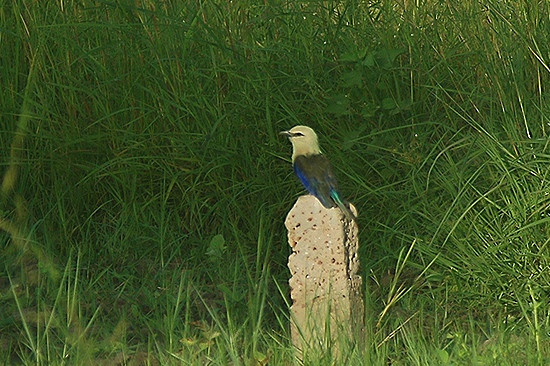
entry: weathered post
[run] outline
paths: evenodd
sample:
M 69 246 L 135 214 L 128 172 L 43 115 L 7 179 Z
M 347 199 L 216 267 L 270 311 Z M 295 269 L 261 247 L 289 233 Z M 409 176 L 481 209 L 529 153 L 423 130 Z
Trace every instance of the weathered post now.
M 314 196 L 304 195 L 299 198 L 285 220 L 289 243 L 292 248 L 292 253 L 289 257 L 288 264 L 291 274 L 290 285 L 292 302 L 291 311 L 291 335 L 294 346 L 301 352 L 312 347 L 323 350 L 330 349 L 336 355 L 339 351 L 338 346 L 343 340 L 356 342 L 361 339 L 364 326 L 364 313 L 362 279 L 358 272 L 359 268 L 358 249 L 358 227 L 354 221 L 347 220 L 339 208 L 325 209 Z M 356 211 L 352 205 L 351 210 Z

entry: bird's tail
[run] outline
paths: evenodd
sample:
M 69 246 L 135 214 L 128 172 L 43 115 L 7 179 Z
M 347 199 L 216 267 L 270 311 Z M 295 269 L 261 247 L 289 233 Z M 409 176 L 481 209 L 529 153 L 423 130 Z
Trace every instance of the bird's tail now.
M 357 218 L 353 212 L 351 210 L 348 203 L 342 200 L 337 192 L 331 192 L 331 196 L 336 204 L 344 214 L 345 215 L 347 219 L 355 221 L 357 224 Z

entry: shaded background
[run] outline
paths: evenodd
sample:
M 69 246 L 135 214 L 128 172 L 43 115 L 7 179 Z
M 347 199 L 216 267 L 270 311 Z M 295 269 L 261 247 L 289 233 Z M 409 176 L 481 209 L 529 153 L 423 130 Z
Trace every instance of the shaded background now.
M 407 360 L 400 350 L 408 343 L 404 325 L 436 349 L 461 360 L 461 341 L 472 347 L 493 338 L 492 332 L 503 328 L 527 337 L 512 349 L 527 360 L 548 357 L 548 309 L 549 285 L 548 164 L 548 4 L 516 1 L 410 3 L 390 1 L 232 2 L 127 1 L 33 2 L 14 1 L 1 5 L 0 112 L 0 147 L 4 177 L 2 207 L 2 350 L 4 361 L 43 355 L 33 341 L 32 330 L 50 318 L 62 319 L 45 328 L 59 336 L 48 343 L 54 351 L 64 344 L 80 350 L 76 357 L 110 357 L 117 349 L 151 352 L 151 347 L 185 353 L 178 338 L 210 343 L 207 329 L 242 323 L 246 356 L 284 331 L 288 272 L 284 217 L 303 190 L 290 168 L 290 145 L 277 132 L 303 123 L 317 130 L 322 148 L 336 167 L 343 193 L 359 210 L 361 258 L 373 335 L 381 359 Z

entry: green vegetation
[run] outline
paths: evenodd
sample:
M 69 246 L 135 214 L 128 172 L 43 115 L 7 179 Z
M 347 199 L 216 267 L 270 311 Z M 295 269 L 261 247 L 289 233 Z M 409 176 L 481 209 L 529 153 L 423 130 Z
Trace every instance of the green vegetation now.
M 296 363 L 289 339 L 287 245 L 283 219 L 302 189 L 289 164 L 290 146 L 277 132 L 304 123 L 318 131 L 322 146 L 336 167 L 344 194 L 359 210 L 362 267 L 366 286 L 366 344 L 349 348 L 338 362 L 328 353 L 307 352 L 306 365 L 541 365 L 550 363 L 550 31 L 549 2 L 520 0 L 454 1 L 269 1 L 28 1 L 0 1 L 0 230 L 0 363 L 54 365 L 287 365 Z

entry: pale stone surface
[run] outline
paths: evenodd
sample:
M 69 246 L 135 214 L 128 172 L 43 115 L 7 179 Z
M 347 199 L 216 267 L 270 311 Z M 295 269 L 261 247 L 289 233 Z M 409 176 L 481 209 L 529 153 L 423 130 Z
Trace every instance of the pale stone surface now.
M 364 313 L 362 279 L 358 272 L 359 268 L 358 249 L 358 228 L 355 222 L 347 220 L 339 208 L 327 209 L 313 196 L 306 195 L 298 198 L 297 202 L 288 214 L 285 223 L 288 233 L 288 239 L 293 252 L 289 257 L 288 265 L 292 276 L 290 282 L 292 303 L 291 310 L 291 333 L 294 346 L 302 351 L 305 347 L 320 347 L 324 349 L 331 344 L 338 345 L 340 340 L 358 341 L 362 334 Z M 351 206 L 352 212 L 356 212 L 355 208 Z

